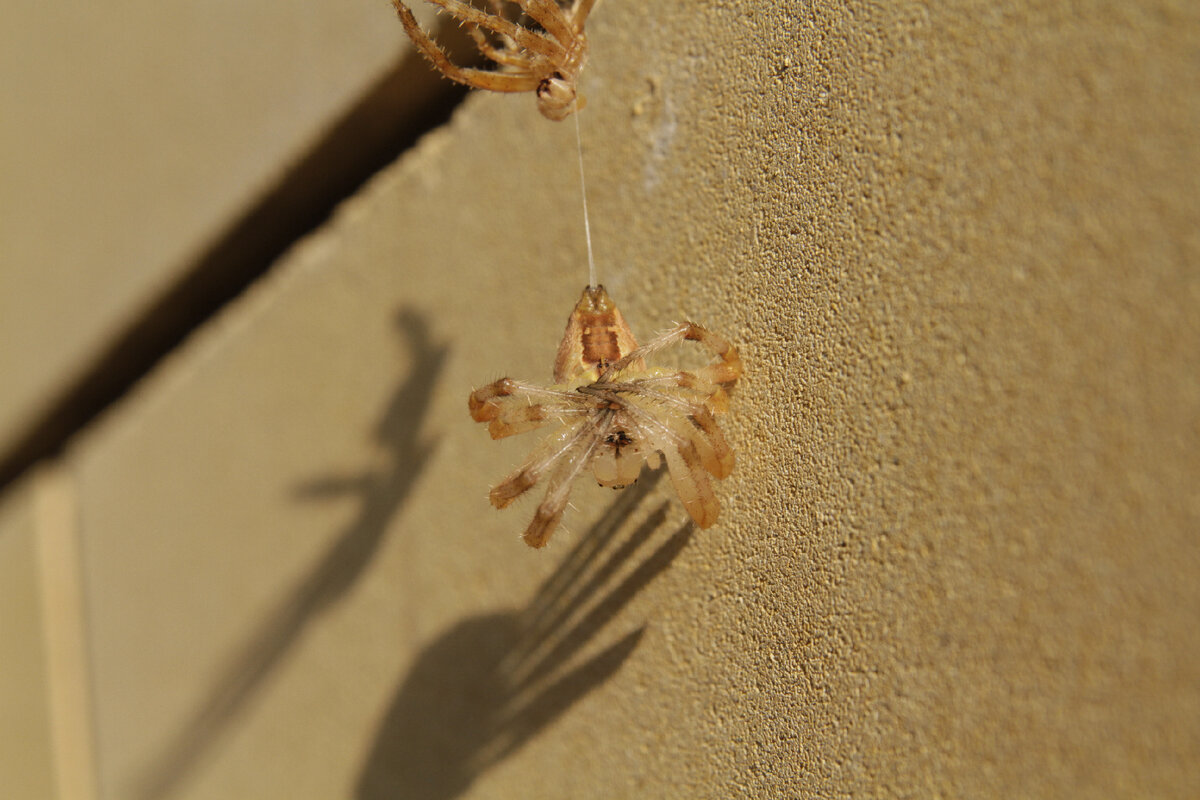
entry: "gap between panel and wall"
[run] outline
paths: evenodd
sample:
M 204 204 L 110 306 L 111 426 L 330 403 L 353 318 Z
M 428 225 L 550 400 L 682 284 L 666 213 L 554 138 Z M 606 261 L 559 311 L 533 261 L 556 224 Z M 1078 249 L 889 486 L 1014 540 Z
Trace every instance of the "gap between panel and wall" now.
M 285 252 L 328 220 L 336 208 L 427 133 L 445 123 L 466 94 L 466 88 L 440 78 L 416 50 L 409 50 L 388 73 L 368 89 L 307 153 L 301 155 L 274 188 L 238 218 L 167 289 L 104 346 L 99 356 L 61 392 L 4 453 L 0 451 L 0 493 L 42 461 L 60 454 L 77 433 L 85 429 L 190 336 L 272 268 Z M 469 47 L 467 37 L 451 27 L 444 42 L 455 58 L 466 64 L 478 57 Z

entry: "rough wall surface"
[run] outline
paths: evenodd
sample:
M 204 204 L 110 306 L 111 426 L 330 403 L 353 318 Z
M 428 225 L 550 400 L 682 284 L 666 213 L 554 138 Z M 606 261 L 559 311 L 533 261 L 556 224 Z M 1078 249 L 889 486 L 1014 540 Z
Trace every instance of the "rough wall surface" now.
M 1200 748 L 1200 554 L 1197 550 L 1200 411 L 1200 204 L 1199 8 L 1184 2 L 862 4 L 605 0 L 594 13 L 584 129 L 600 275 L 641 334 L 687 316 L 725 333 L 740 346 L 748 369 L 725 427 L 740 457 L 716 528 L 692 533 L 663 483 L 620 496 L 581 486 L 574 513 L 546 551 L 530 552 L 516 539 L 532 506 L 493 512 L 483 493 L 532 443 L 492 441 L 466 418 L 465 393 L 500 374 L 547 379 L 562 323 L 585 278 L 571 127 L 542 121 L 527 98 L 473 97 L 449 125 L 384 174 L 230 312 L 196 338 L 74 451 L 87 568 L 102 787 L 107 798 L 342 797 L 1196 797 Z

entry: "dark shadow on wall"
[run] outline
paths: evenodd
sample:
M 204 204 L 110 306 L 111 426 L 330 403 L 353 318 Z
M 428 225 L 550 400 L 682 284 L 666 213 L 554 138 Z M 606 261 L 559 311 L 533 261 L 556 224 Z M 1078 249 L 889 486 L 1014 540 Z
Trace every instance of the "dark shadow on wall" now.
M 241 649 L 222 675 L 215 681 L 202 704 L 146 772 L 134 796 L 140 800 L 158 800 L 168 797 L 224 732 L 289 651 L 296 645 L 311 622 L 341 599 L 356 582 L 381 546 L 392 518 L 407 497 L 436 443 L 417 436 L 448 350 L 431 342 L 425 320 L 410 310 L 398 312 L 396 321 L 413 361 L 408 376 L 395 391 L 372 435 L 387 456 L 385 465 L 354 475 L 321 476 L 296 488 L 296 495 L 303 500 L 349 495 L 359 497 L 359 511 L 314 568 L 292 590 Z
M 690 521 L 663 540 L 638 562 L 638 552 L 652 545 L 666 518 L 667 502 L 660 504 L 617 545 L 617 534 L 659 478 L 659 473 L 644 473 L 638 484 L 625 491 L 587 532 L 524 609 L 473 617 L 456 625 L 423 651 L 398 688 L 360 775 L 356 796 L 360 800 L 447 800 L 463 793 L 480 774 L 510 755 L 580 699 L 615 673 L 638 645 L 645 625 L 600 645 L 602 628 L 643 588 L 670 564 L 693 535 Z
M 322 225 L 343 201 L 355 194 L 368 180 L 414 145 L 421 136 L 446 122 L 468 90 L 441 77 L 415 49 L 408 49 L 388 72 L 362 94 L 306 153 L 298 154 L 286 173 L 240 217 L 215 237 L 206 250 L 138 316 L 108 341 L 98 342 L 99 354 L 31 423 L 10 449 L 0 453 L 0 489 L 36 463 L 59 452 L 70 439 L 121 397 L 197 329 L 273 267 L 296 242 Z M 453 25 L 443 25 L 438 38 L 460 64 L 470 65 L 480 58 L 467 33 Z M 404 36 L 398 19 L 385 2 L 380 5 L 380 25 L 394 25 L 399 38 Z

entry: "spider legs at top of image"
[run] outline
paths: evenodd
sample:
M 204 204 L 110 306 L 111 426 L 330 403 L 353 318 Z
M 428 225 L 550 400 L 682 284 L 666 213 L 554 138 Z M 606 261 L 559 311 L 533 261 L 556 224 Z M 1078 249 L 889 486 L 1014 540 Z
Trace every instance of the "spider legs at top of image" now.
M 495 71 L 461 67 L 453 63 L 448 55 L 419 25 L 408 7 L 400 0 L 391 0 L 407 33 L 419 49 L 444 76 L 467 86 L 501 92 L 536 92 L 539 111 L 548 119 L 560 121 L 585 106 L 585 99 L 578 92 L 577 81 L 587 59 L 587 43 L 584 24 L 596 0 L 573 0 L 566 10 L 555 0 L 512 0 L 541 30 L 536 30 L 509 19 L 504 12 L 505 0 L 487 0 L 489 11 L 483 11 L 462 0 L 429 0 L 466 25 L 481 54 L 498 66 Z
M 547 387 L 503 378 L 470 394 L 469 409 L 474 420 L 487 423 L 492 438 L 501 438 L 555 423 L 558 430 L 544 438 L 521 467 L 490 491 L 490 502 L 502 509 L 547 476 L 547 492 L 523 538 L 532 547 L 543 547 L 561 520 L 574 480 L 589 467 L 600 485 L 620 489 L 636 480 L 643 462 L 656 469 L 664 457 L 675 489 L 692 519 L 701 528 L 711 527 L 719 516 L 719 504 L 708 476 L 724 479 L 733 470 L 734 456 L 713 416 L 728 410 L 728 390 L 743 373 L 738 351 L 720 336 L 690 322 L 679 323 L 639 347 L 621 313 L 602 286 L 588 286 L 572 312 L 556 356 L 553 386 Z M 666 347 L 685 340 L 700 342 L 714 357 L 712 361 L 695 372 L 647 367 L 645 360 Z

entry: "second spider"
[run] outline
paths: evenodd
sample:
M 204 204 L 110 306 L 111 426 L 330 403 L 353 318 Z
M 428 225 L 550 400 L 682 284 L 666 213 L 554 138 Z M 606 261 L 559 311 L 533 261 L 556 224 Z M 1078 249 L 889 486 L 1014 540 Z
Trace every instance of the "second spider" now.
M 569 8 L 564 8 L 555 0 L 512 0 L 541 30 L 532 29 L 508 19 L 504 13 L 504 0 L 486 0 L 490 12 L 482 11 L 461 0 L 431 0 L 467 27 L 481 54 L 499 66 L 498 72 L 462 67 L 453 63 L 445 52 L 418 24 L 408 7 L 399 0 L 392 0 L 407 33 L 421 51 L 444 76 L 468 86 L 502 92 L 536 92 L 540 112 L 549 119 L 561 120 L 584 107 L 586 101 L 578 92 L 577 83 L 588 53 L 584 24 L 596 0 L 573 0 Z

